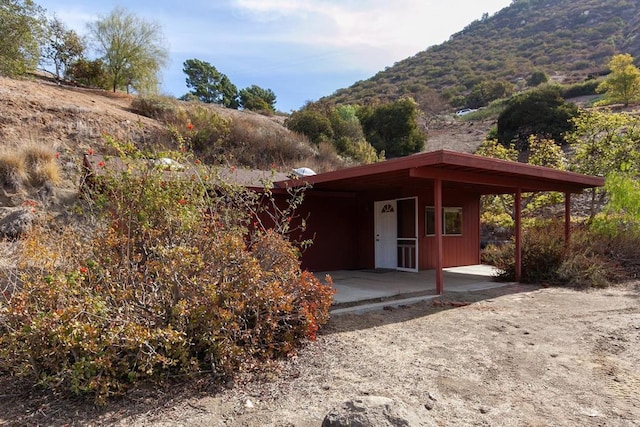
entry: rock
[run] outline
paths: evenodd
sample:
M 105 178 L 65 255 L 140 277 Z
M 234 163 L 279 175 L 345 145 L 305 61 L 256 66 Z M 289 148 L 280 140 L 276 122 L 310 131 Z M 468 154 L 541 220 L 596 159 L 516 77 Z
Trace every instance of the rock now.
M 431 400 L 427 400 L 424 405 L 427 410 L 431 411 L 434 407 L 434 402 Z
M 247 399 L 244 404 L 245 408 L 249 409 L 253 409 L 254 407 L 254 406 L 253 402 L 249 399 Z
M 434 423 L 426 411 L 422 408 L 412 409 L 402 402 L 388 398 L 379 396 L 362 396 L 344 402 L 327 414 L 322 423 L 322 427 L 421 427 L 434 426 Z
M 12 212 L 7 215 L 0 220 L 0 236 L 12 239 L 15 239 L 30 230 L 34 220 L 34 214 L 28 210 L 24 209 L 20 209 Z

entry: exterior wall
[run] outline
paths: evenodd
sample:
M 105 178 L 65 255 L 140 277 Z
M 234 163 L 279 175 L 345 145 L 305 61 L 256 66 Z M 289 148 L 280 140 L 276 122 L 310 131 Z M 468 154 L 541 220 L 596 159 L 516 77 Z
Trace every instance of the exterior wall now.
M 305 218 L 307 227 L 305 232 L 298 238 L 314 240 L 312 245 L 303 251 L 302 262 L 302 267 L 311 271 L 346 270 L 359 268 L 358 257 L 359 252 L 358 229 L 358 200 L 354 198 L 316 196 L 310 191 L 306 193 L 304 203 L 298 213 L 300 218 Z
M 353 198 L 320 196 L 314 194 L 312 190 L 308 192 L 300 214 L 301 218 L 307 216 L 307 231 L 300 237 L 305 238 L 313 238 L 314 242 L 302 255 L 303 267 L 312 271 L 320 271 L 350 269 L 369 269 L 375 267 L 374 238 L 374 216 L 373 207 L 375 201 L 412 197 L 418 197 L 418 245 L 419 255 L 418 266 L 420 270 L 436 268 L 435 236 L 426 236 L 425 223 L 425 208 L 433 205 L 433 188 L 429 186 L 419 186 L 381 192 L 373 192 L 361 193 Z M 443 190 L 443 207 L 463 207 L 463 231 L 461 236 L 443 236 L 443 247 L 444 267 L 480 264 L 480 208 L 479 195 L 459 190 L 449 191 Z
M 443 267 L 448 267 L 480 264 L 480 207 L 479 196 L 472 197 L 461 195 L 448 195 L 443 192 L 443 207 L 462 207 L 463 216 L 462 235 L 443 236 Z M 419 221 L 420 263 L 419 269 L 432 269 L 436 268 L 435 236 L 425 236 L 425 208 L 433 205 L 432 196 L 428 201 L 420 204 L 419 213 L 420 217 Z

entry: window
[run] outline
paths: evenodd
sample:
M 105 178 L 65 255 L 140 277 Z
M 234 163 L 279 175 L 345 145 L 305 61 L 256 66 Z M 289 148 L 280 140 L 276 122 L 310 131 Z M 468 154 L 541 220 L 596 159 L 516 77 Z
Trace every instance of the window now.
M 448 235 L 462 235 L 462 208 L 443 208 L 443 234 Z
M 458 207 L 444 207 L 442 210 L 442 235 L 462 235 L 462 208 Z M 431 206 L 427 206 L 425 210 L 425 235 L 435 235 L 435 208 Z

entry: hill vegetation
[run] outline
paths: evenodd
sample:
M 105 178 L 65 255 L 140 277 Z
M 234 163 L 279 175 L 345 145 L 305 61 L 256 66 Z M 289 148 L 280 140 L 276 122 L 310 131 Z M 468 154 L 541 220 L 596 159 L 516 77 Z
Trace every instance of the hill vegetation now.
M 636 37 L 640 30 L 640 0 L 613 0 L 604 2 L 595 0 L 514 0 L 511 5 L 491 16 L 486 15 L 470 24 L 445 42 L 398 62 L 369 79 L 357 82 L 349 88 L 339 90 L 324 99 L 335 104 L 355 103 L 365 104 L 375 100 L 386 101 L 408 96 L 414 97 L 424 112 L 438 111 L 465 105 L 474 88 L 486 82 L 503 82 L 516 88 L 523 88 L 534 73 L 542 71 L 554 81 L 569 83 L 581 82 L 591 77 L 606 72 L 606 64 L 614 54 L 624 52 L 638 58 L 640 54 L 640 38 Z

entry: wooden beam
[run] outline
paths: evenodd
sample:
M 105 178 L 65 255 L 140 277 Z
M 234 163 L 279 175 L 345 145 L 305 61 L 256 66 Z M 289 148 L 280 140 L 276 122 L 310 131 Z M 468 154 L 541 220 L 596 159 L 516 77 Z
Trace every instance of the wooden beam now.
M 435 230 L 436 262 L 436 293 L 440 296 L 443 292 L 443 241 L 442 230 L 443 226 L 442 207 L 442 181 L 439 179 L 435 179 L 434 184 L 434 208 Z
M 515 281 L 520 282 L 522 274 L 522 232 L 521 221 L 522 211 L 521 207 L 522 201 L 522 192 L 520 188 L 517 187 L 514 200 L 515 230 Z
M 437 168 L 413 168 L 409 170 L 409 176 L 413 178 L 432 179 L 439 179 L 446 181 L 458 183 L 477 184 L 486 185 L 503 188 L 505 193 L 513 193 L 515 188 L 521 187 L 521 192 L 546 191 L 554 191 L 578 193 L 582 192 L 584 187 L 567 183 L 555 181 L 546 181 L 541 178 L 519 178 L 515 176 L 507 175 L 494 175 L 490 173 L 477 173 Z

